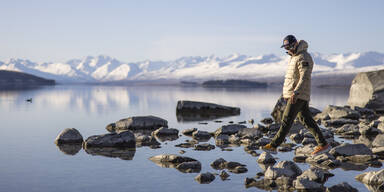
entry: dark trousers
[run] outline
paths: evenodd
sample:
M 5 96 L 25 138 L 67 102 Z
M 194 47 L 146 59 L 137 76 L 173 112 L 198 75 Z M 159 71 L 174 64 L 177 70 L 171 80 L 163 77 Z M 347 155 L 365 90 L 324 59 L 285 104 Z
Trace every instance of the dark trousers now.
M 289 99 L 287 103 L 287 105 L 284 111 L 282 119 L 282 123 L 279 130 L 272 140 L 271 143 L 272 146 L 275 147 L 279 146 L 284 140 L 288 133 L 296 117 L 298 116 L 299 121 L 308 129 L 315 138 L 318 144 L 318 145 L 325 146 L 327 143 L 322 134 L 317 124 L 312 117 L 311 113 L 309 109 L 308 101 L 297 99 L 295 103 L 293 105 L 292 103 L 290 99 Z

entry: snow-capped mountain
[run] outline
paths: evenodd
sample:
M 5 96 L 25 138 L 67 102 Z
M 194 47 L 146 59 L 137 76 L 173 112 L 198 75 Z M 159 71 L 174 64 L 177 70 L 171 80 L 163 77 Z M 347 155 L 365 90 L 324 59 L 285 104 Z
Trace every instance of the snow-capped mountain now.
M 27 60 L 17 59 L 13 59 L 3 62 L 0 61 L 0 69 L 24 72 L 43 77 L 53 79 L 60 82 L 101 82 L 127 80 L 188 80 L 227 79 L 255 79 L 273 77 L 279 77 L 284 75 L 289 56 L 277 56 L 272 54 L 257 56 L 250 56 L 238 54 L 233 54 L 226 57 L 204 56 L 183 57 L 172 61 L 152 61 L 148 60 L 136 62 L 123 62 L 111 57 L 102 55 L 94 57 L 90 56 L 80 59 L 73 59 L 63 63 L 37 63 Z M 376 52 L 365 52 L 363 53 L 329 54 L 312 53 L 315 62 L 314 71 L 314 75 L 327 74 L 356 73 L 356 72 L 380 69 L 384 69 L 384 54 Z

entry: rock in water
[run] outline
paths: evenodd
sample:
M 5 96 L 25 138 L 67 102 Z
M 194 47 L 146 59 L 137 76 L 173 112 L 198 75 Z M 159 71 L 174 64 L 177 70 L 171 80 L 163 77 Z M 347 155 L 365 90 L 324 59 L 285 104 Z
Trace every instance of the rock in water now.
M 272 164 L 276 163 L 276 161 L 271 154 L 267 152 L 263 152 L 259 157 L 257 161 L 258 163 L 267 164 Z
M 55 142 L 55 143 L 59 145 L 62 144 L 78 144 L 83 142 L 83 138 L 79 131 L 77 129 L 73 128 L 67 128 L 64 130 L 56 137 Z
M 363 173 L 361 174 L 356 176 L 355 179 L 365 184 L 372 185 L 374 185 L 379 186 L 384 184 L 384 169 L 378 171 L 374 171 Z
M 204 173 L 202 173 L 196 176 L 195 179 L 197 181 L 201 184 L 208 184 L 212 182 L 215 178 L 215 177 L 212 173 L 208 172 Z
M 331 149 L 329 153 L 333 155 L 334 156 L 346 156 L 363 155 L 371 155 L 373 154 L 371 150 L 366 145 L 362 144 L 351 144 L 345 143 Z
M 369 108 L 380 112 L 384 112 L 384 70 L 378 70 L 380 71 L 364 72 L 358 73 L 353 80 L 351 86 L 349 95 L 348 104 L 353 107 L 354 106 Z
M 282 119 L 283 113 L 287 104 L 287 103 L 283 97 L 283 95 L 281 95 L 276 104 L 271 114 L 271 115 L 276 123 L 281 123 Z
M 358 190 L 347 183 L 345 182 L 341 183 L 340 183 L 332 186 L 328 188 L 327 188 L 326 192 L 358 192 Z
M 124 131 L 122 132 L 116 133 L 112 133 L 101 135 L 90 136 L 84 143 L 84 147 L 86 148 L 93 147 L 124 147 L 135 148 L 136 143 L 134 134 L 132 132 L 128 131 Z
M 198 161 L 192 161 L 190 162 L 184 162 L 176 166 L 176 169 L 184 173 L 197 173 L 201 171 L 201 163 Z
M 179 130 L 172 128 L 164 127 L 162 127 L 152 132 L 152 135 L 155 136 L 178 136 Z
M 165 120 L 161 118 L 153 116 L 133 116 L 135 117 L 131 117 L 117 121 L 113 128 L 113 124 L 109 124 L 106 129 L 110 131 L 129 130 L 153 130 L 157 129 L 161 127 L 168 127 L 168 122 Z

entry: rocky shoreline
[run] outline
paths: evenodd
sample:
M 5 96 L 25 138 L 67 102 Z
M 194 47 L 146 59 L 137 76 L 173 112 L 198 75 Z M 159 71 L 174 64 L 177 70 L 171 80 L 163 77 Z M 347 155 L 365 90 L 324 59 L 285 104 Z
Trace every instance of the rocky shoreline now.
M 218 155 L 217 159 L 209 164 L 216 172 L 200 173 L 203 166 L 207 166 L 196 159 L 184 155 L 187 149 L 202 151 L 210 151 L 219 148 L 225 151 L 229 151 L 233 148 L 242 147 L 246 153 L 253 156 L 263 171 L 256 173 L 254 177 L 244 177 L 244 188 L 255 187 L 262 190 L 301 191 L 358 191 L 349 184 L 344 182 L 328 187 L 323 184 L 336 175 L 328 171 L 340 168 L 344 170 L 364 170 L 369 167 L 380 168 L 376 171 L 364 172 L 355 176 L 356 180 L 365 184 L 368 190 L 375 191 L 384 191 L 384 171 L 382 163 L 384 159 L 384 115 L 373 109 L 361 106 L 337 106 L 329 105 L 323 111 L 311 107 L 312 114 L 317 123 L 321 125 L 321 132 L 333 148 L 328 152 L 314 156 L 310 155 L 317 143 L 315 139 L 304 126 L 297 121 L 293 126 L 285 142 L 279 147 L 276 154 L 261 150 L 260 147 L 268 143 L 278 130 L 280 126 L 280 118 L 285 106 L 284 100 L 280 99 L 270 117 L 266 117 L 255 124 L 254 120 L 244 121 L 236 123 L 232 122 L 225 123 L 212 119 L 207 123 L 223 123 L 215 131 L 211 132 L 194 128 L 180 130 L 168 127 L 168 121 L 159 117 L 151 116 L 143 116 L 129 117 L 110 124 L 106 126 L 107 134 L 91 136 L 84 140 L 79 131 L 75 129 L 66 129 L 58 135 L 55 141 L 60 150 L 69 155 L 73 155 L 83 148 L 89 154 L 110 157 L 116 157 L 126 160 L 132 160 L 137 149 L 146 146 L 153 148 L 158 148 L 170 141 L 176 141 L 181 137 L 189 137 L 184 141 L 173 146 L 181 149 L 180 155 L 172 154 L 158 154 L 148 159 L 161 167 L 174 168 L 183 173 L 197 174 L 194 178 L 198 183 L 205 184 L 213 182 L 218 175 L 224 182 L 234 174 L 240 174 L 248 172 L 247 165 L 240 162 L 227 161 Z M 189 113 L 202 113 L 209 109 L 210 113 L 221 113 L 225 110 L 234 110 L 238 113 L 241 109 L 209 103 L 198 102 L 194 108 L 192 103 L 187 104 Z M 294 157 L 290 160 L 278 161 L 276 155 L 283 154 L 293 151 Z M 303 163 L 310 165 L 309 169 L 303 170 L 296 164 Z M 215 145 L 206 142 L 213 139 Z M 176 110 L 183 110 L 181 104 Z

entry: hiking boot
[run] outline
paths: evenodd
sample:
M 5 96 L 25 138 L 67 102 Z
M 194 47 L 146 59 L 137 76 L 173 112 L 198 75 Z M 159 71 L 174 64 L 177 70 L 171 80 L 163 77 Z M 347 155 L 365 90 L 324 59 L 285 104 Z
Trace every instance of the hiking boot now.
M 269 152 L 276 153 L 277 149 L 278 148 L 274 147 L 269 143 L 270 144 L 267 144 L 261 147 L 262 150 Z
M 320 146 L 320 145 L 316 147 L 312 153 L 311 152 L 312 156 L 313 156 L 317 155 L 322 154 L 329 151 L 331 148 L 329 144 L 328 144 L 324 146 Z

